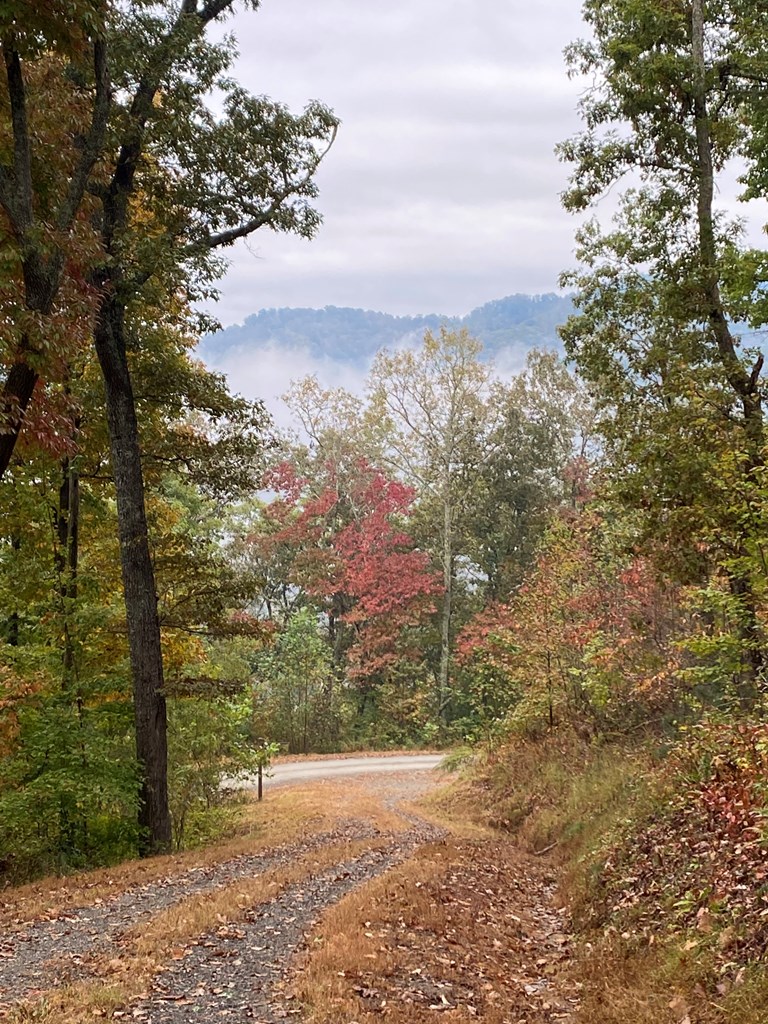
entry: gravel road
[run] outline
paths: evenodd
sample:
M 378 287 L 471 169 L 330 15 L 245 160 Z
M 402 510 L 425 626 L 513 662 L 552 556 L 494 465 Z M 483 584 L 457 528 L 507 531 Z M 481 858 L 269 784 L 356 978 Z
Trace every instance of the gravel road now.
M 443 831 L 409 814 L 410 829 L 382 849 L 367 852 L 287 889 L 269 903 L 250 910 L 244 920 L 204 935 L 188 948 L 186 956 L 170 965 L 157 979 L 150 996 L 131 1007 L 132 1017 L 148 1024 L 188 1024 L 193 1021 L 208 1022 L 224 1020 L 232 1024 L 277 1024 L 298 1014 L 297 1007 L 285 1004 L 283 981 L 290 975 L 296 955 L 305 948 L 306 940 L 319 915 L 351 891 L 407 858 L 419 844 L 442 838 Z M 410 786 L 412 796 L 418 795 L 419 787 Z
M 47 1001 L 45 993 L 76 981 L 99 980 L 94 973 L 101 953 L 120 958 L 123 939 L 135 927 L 151 921 L 155 915 L 195 894 L 212 892 L 241 878 L 249 879 L 333 843 L 376 837 L 385 841 L 382 849 L 372 850 L 322 871 L 299 885 L 291 886 L 271 901 L 248 910 L 245 920 L 200 936 L 188 944 L 183 956 L 160 973 L 146 998 L 112 1015 L 158 1024 L 225 1018 L 233 1024 L 278 1021 L 288 1016 L 275 991 L 318 914 L 356 886 L 372 879 L 425 842 L 438 838 L 442 832 L 411 813 L 400 810 L 398 804 L 415 799 L 434 785 L 434 777 L 426 770 L 440 758 L 421 758 L 415 766 L 406 758 L 410 770 L 403 772 L 402 759 L 361 759 L 354 767 L 342 762 L 287 763 L 281 766 L 281 783 L 309 780 L 322 765 L 322 777 L 335 778 L 340 774 L 371 774 L 365 785 L 382 805 L 398 814 L 407 824 L 407 831 L 386 836 L 365 820 L 346 820 L 330 833 L 308 835 L 299 842 L 223 861 L 206 868 L 178 872 L 151 884 L 128 888 L 113 897 L 60 914 L 51 906 L 49 916 L 23 925 L 0 937 L 0 1021 L 14 1013 L 13 1020 L 37 1019 L 34 1002 L 17 1018 L 13 1009 L 21 1000 Z M 397 769 L 391 763 L 381 769 L 375 761 L 401 762 Z
M 309 852 L 332 843 L 351 842 L 373 836 L 375 832 L 364 822 L 348 821 L 332 832 L 316 834 L 298 842 L 275 847 L 267 851 L 225 860 L 213 865 L 181 872 L 144 885 L 131 887 L 93 905 L 69 910 L 53 919 L 31 922 L 0 937 L 0 1020 L 3 1007 L 34 992 L 80 980 L 90 974 L 89 965 L 96 954 L 115 948 L 125 932 L 150 920 L 152 916 L 192 896 L 215 891 L 241 878 L 260 874 L 270 869 L 287 865 Z
M 339 777 L 421 770 L 426 771 L 434 770 L 444 760 L 444 755 L 421 754 L 374 757 L 354 757 L 339 759 L 304 760 L 279 763 L 272 766 L 270 776 L 264 779 L 264 788 L 293 783 L 326 779 L 334 779 Z M 258 785 L 254 776 L 243 776 L 229 784 L 235 788 L 254 789 Z

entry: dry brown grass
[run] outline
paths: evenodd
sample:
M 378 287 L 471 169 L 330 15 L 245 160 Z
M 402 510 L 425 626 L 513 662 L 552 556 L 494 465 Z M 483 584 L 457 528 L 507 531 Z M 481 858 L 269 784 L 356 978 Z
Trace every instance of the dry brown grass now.
M 165 949 L 169 943 L 182 944 L 210 929 L 223 921 L 240 919 L 246 910 L 269 901 L 287 887 L 315 876 L 334 864 L 347 862 L 370 850 L 381 849 L 389 842 L 383 838 L 375 840 L 359 840 L 334 844 L 318 849 L 287 866 L 273 869 L 255 876 L 240 879 L 225 888 L 197 895 L 171 907 L 155 916 L 150 923 L 133 929 L 126 937 L 139 954 L 154 956 L 158 949 Z
M 688 948 L 692 943 L 683 935 L 662 937 L 653 947 L 629 948 L 617 937 L 607 937 L 588 947 L 582 946 L 576 968 L 583 987 L 583 1010 L 579 1020 L 587 1024 L 679 1024 L 687 1020 L 694 1024 L 768 1024 L 768 980 L 763 964 L 736 973 L 737 982 L 725 975 L 718 980 L 710 950 L 702 953 Z
M 275 790 L 261 803 L 252 800 L 245 804 L 235 833 L 227 841 L 188 853 L 134 862 L 65 879 L 51 879 L 8 892 L 2 918 L 11 922 L 54 916 L 67 908 L 86 906 L 130 887 L 271 848 L 336 829 L 340 824 L 352 821 L 368 824 L 381 834 L 381 838 L 331 844 L 312 851 L 283 866 L 183 900 L 157 914 L 149 922 L 126 933 L 119 947 L 94 959 L 92 979 L 47 992 L 14 1008 L 2 1019 L 8 1024 L 80 1024 L 112 1015 L 115 1010 L 141 997 L 164 964 L 183 955 L 185 945 L 200 935 L 241 919 L 250 908 L 269 901 L 288 887 L 312 877 L 333 865 L 382 847 L 410 826 L 399 814 L 382 805 L 381 792 L 362 779 L 340 779 Z
M 586 747 L 573 737 L 562 736 L 540 743 L 519 742 L 490 760 L 471 782 L 436 796 L 440 807 L 476 821 L 500 824 L 513 831 L 521 849 L 538 850 L 557 844 L 553 854 L 562 865 L 560 894 L 586 927 L 591 909 L 602 910 L 603 893 L 595 884 L 610 847 L 622 840 L 628 819 L 641 820 L 654 809 L 653 775 L 660 769 L 653 749 L 641 745 Z M 700 934 L 669 933 L 664 909 L 658 908 L 658 932 L 652 945 L 632 930 L 631 921 L 609 929 L 596 928 L 583 932 L 575 948 L 570 974 L 581 986 L 580 1024 L 768 1024 L 768 974 L 762 964 L 740 971 L 738 964 L 723 965 L 714 934 L 708 946 Z M 665 882 L 646 873 L 645 882 Z
M 42 917 L 55 917 L 74 908 L 87 906 L 133 887 L 140 886 L 199 867 L 205 867 L 246 854 L 251 854 L 296 841 L 305 836 L 332 830 L 341 820 L 354 819 L 369 822 L 383 832 L 399 832 L 408 826 L 400 816 L 385 809 L 359 778 L 312 783 L 268 792 L 261 803 L 254 799 L 246 799 L 230 837 L 220 843 L 180 853 L 157 857 L 63 877 L 46 878 L 20 887 L 5 890 L 0 897 L 0 927 L 10 929 Z
M 359 856 L 364 852 L 386 846 L 387 839 L 336 843 L 308 854 L 288 866 L 273 869 L 252 877 L 241 879 L 224 888 L 191 897 L 161 912 L 146 925 L 137 927 L 126 934 L 118 950 L 112 950 L 110 955 L 97 957 L 92 966 L 96 976 L 92 979 L 46 993 L 15 1008 L 4 1018 L 7 1024 L 26 1024 L 32 1020 L 40 1024 L 79 1024 L 110 1016 L 117 1009 L 145 994 L 155 974 L 170 960 L 183 956 L 185 945 L 202 934 L 241 920 L 249 909 L 270 901 L 287 888 L 322 873 L 330 866 Z
M 441 786 L 423 797 L 415 804 L 402 804 L 403 808 L 416 814 L 436 825 L 446 828 L 452 835 L 467 839 L 498 838 L 500 833 L 491 823 L 492 817 L 489 800 L 483 793 L 481 788 L 465 780 L 457 780 Z
M 323 917 L 313 936 L 313 951 L 299 977 L 296 988 L 297 996 L 310 1008 L 312 1024 L 333 1024 L 346 1019 L 364 1022 L 379 1020 L 388 1001 L 380 986 L 406 971 L 400 955 L 386 940 L 388 936 L 383 926 L 399 919 L 400 905 L 396 898 L 399 885 L 410 890 L 409 912 L 419 915 L 425 926 L 435 926 L 437 908 L 427 897 L 429 883 L 433 883 L 441 876 L 444 860 L 438 847 L 432 847 L 355 893 L 349 895 Z M 399 1023 L 417 1024 L 423 1017 L 423 1010 L 400 1006 L 395 1019 Z M 386 904 L 392 912 L 389 916 L 376 913 L 373 907 Z M 369 997 L 377 999 L 376 1006 L 365 1006 Z M 449 1020 L 464 1020 L 451 1015 Z
M 591 950 L 582 948 L 578 966 L 579 975 L 584 987 L 582 1020 L 599 1024 L 679 1024 L 688 1012 L 687 1000 L 667 987 L 663 961 L 660 956 L 650 954 L 641 958 L 627 958 L 599 946 Z

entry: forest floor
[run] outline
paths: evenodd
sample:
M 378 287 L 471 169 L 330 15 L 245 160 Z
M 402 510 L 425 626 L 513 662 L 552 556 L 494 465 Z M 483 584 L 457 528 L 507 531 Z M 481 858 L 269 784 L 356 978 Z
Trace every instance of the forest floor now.
M 5 1024 L 82 1024 L 102 1018 L 156 1024 L 226 1021 L 232 1024 L 274 1024 L 291 1019 L 327 1024 L 413 1024 L 434 1018 L 452 1022 L 486 1021 L 490 1024 L 538 1024 L 575 1021 L 580 988 L 569 974 L 570 941 L 566 913 L 556 904 L 556 867 L 546 858 L 523 854 L 509 838 L 467 822 L 433 799 L 442 781 L 431 773 L 419 771 L 306 784 L 274 791 L 264 801 L 245 804 L 238 833 L 226 842 L 195 851 L 6 891 L 0 897 L 0 1020 Z

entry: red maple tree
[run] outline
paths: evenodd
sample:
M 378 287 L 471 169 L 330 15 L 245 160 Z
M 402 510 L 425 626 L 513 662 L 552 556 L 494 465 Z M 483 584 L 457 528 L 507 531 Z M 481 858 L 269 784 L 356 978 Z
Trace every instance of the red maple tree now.
M 401 660 L 419 656 L 415 645 L 409 642 L 408 631 L 424 623 L 434 610 L 434 598 L 440 591 L 440 579 L 430 566 L 429 556 L 418 548 L 407 529 L 416 491 L 390 477 L 361 458 L 355 466 L 356 472 L 342 481 L 331 466 L 325 466 L 321 487 L 313 487 L 311 481 L 298 475 L 292 463 L 284 462 L 271 472 L 266 484 L 278 493 L 265 511 L 263 531 L 252 539 L 265 557 L 282 551 L 287 583 L 315 599 L 328 617 L 331 635 L 343 624 L 347 633 L 346 664 L 348 677 L 364 684 L 384 678 Z

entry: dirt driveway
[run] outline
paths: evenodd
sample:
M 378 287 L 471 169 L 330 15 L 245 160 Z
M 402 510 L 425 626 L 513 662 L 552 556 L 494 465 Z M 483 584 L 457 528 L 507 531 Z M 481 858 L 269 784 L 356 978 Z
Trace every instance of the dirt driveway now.
M 9 1023 L 79 1024 L 101 1018 L 163 1024 L 226 1021 L 236 1024 L 276 1024 L 290 1018 L 333 1022 L 420 1021 L 439 1010 L 452 1022 L 482 1019 L 492 1024 L 572 1020 L 573 998 L 555 994 L 554 974 L 567 953 L 564 918 L 554 905 L 554 879 L 546 865 L 523 863 L 509 845 L 483 837 L 463 838 L 429 812 L 419 813 L 413 805 L 441 784 L 434 772 L 391 768 L 381 773 L 276 787 L 262 803 L 249 805 L 244 833 L 217 847 L 5 893 L 0 946 L 0 1019 Z M 461 937 L 471 924 L 472 937 Z

